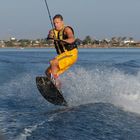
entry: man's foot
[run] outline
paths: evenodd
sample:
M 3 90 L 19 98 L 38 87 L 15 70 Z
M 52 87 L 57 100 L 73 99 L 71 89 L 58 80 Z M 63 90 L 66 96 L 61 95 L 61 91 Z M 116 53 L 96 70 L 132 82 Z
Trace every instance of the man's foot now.
M 59 78 L 55 79 L 55 85 L 59 91 L 61 88 L 61 82 Z
M 46 75 L 53 83 L 57 88 L 58 89 L 60 90 L 61 88 L 61 82 L 59 78 L 57 77 L 59 76 L 54 76 L 50 73 L 46 73 Z
M 47 77 L 51 80 L 51 76 L 52 78 L 51 74 L 52 73 L 45 73 Z

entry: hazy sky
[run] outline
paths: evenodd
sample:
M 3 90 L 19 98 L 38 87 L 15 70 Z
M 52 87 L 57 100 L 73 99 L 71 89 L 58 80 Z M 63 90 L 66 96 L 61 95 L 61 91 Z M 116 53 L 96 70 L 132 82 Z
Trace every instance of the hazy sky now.
M 85 36 L 89 35 L 93 38 L 100 39 L 106 38 L 110 38 L 114 36 L 124 36 L 133 37 L 137 40 L 140 40 L 140 32 L 139 28 L 140 24 L 140 0 L 47 0 L 50 10 L 52 17 L 56 14 L 59 13 L 63 15 L 66 25 L 70 25 L 74 28 L 76 37 L 83 39 Z M 0 39 L 7 39 L 11 36 L 18 38 L 18 39 L 23 38 L 34 38 L 32 39 L 40 38 L 44 38 L 46 37 L 51 26 L 48 15 L 44 0 L 1 0 L 0 7 Z

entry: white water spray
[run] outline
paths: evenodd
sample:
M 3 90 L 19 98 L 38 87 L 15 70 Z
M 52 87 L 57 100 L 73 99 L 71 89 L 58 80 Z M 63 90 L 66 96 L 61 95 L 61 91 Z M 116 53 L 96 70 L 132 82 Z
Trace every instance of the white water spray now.
M 140 113 L 140 108 L 139 110 L 140 102 L 140 72 L 136 75 L 129 75 L 115 69 L 113 70 L 107 70 L 109 69 L 103 70 L 96 69 L 89 71 L 87 71 L 83 68 L 78 68 L 73 71 L 69 71 L 66 75 L 63 75 L 62 79 L 63 85 L 64 95 L 69 104 L 73 106 L 73 105 L 77 105 L 91 103 L 103 102 L 106 103 L 111 103 L 118 106 L 123 108 L 128 111 L 137 112 L 135 113 Z

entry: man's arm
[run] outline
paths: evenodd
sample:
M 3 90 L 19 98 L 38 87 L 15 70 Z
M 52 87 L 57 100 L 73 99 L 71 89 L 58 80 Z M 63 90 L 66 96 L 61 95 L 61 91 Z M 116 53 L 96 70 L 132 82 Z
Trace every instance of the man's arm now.
M 70 27 L 66 27 L 64 31 L 64 34 L 67 35 L 68 38 L 64 40 L 62 41 L 64 41 L 71 44 L 72 43 L 76 40 L 75 39 L 74 34 L 71 28 Z

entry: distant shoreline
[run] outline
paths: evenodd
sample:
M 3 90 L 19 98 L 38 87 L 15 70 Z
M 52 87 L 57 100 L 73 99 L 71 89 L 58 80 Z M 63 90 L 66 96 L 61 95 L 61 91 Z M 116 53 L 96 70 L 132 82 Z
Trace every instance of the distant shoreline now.
M 113 49 L 117 48 L 115 49 L 120 49 L 123 48 L 121 49 L 125 48 L 129 48 L 127 49 L 132 48 L 136 48 L 140 49 L 140 47 L 136 47 L 130 46 L 132 47 L 78 47 L 78 49 L 106 49 L 115 48 Z M 15 49 L 22 49 L 20 50 L 25 49 L 56 49 L 53 47 L 3 47 L 5 48 L 0 47 L 0 49 L 9 49 L 7 48 L 12 49 L 12 48 Z
M 97 45 L 79 45 L 78 48 L 90 48 L 88 49 L 92 48 L 90 49 L 95 48 L 140 48 L 140 45 L 136 45 L 138 46 L 134 45 L 134 46 L 131 45 L 127 46 L 129 45 L 118 46 L 104 45 L 99 45 L 95 44 Z M 49 48 L 47 49 L 52 48 L 54 48 L 54 46 L 50 45 L 52 46 L 35 46 L 37 47 L 33 46 L 35 47 L 30 46 L 26 47 L 17 46 L 13 47 L 0 47 L 0 49 L 3 48 L 15 48 L 19 49 L 30 48 L 47 48 L 45 49 Z

